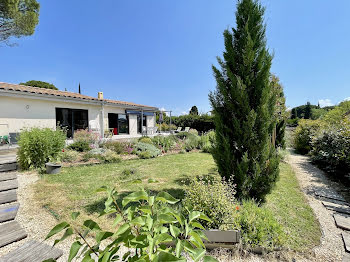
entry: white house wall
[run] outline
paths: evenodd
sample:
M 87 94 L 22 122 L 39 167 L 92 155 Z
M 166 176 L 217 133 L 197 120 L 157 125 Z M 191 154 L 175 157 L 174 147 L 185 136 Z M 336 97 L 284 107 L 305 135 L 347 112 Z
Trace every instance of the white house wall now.
M 88 110 L 89 128 L 97 130 L 100 130 L 100 124 L 101 106 L 97 105 L 92 105 L 80 104 L 68 102 L 48 101 L 35 99 L 0 96 L 0 125 L 8 125 L 8 133 L 17 133 L 24 128 L 39 127 L 44 128 L 42 127 L 55 128 L 56 126 L 56 108 L 60 108 L 83 109 Z

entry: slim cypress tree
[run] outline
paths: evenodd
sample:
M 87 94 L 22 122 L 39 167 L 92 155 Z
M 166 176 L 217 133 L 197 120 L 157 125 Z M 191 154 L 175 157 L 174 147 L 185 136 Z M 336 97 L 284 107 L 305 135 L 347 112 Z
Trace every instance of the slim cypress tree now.
M 220 174 L 227 179 L 231 178 L 237 186 L 237 195 L 241 198 L 251 198 L 262 199 L 271 189 L 278 177 L 279 171 L 279 159 L 272 140 L 276 125 L 275 109 L 276 103 L 276 98 L 269 80 L 272 57 L 269 53 L 266 46 L 264 16 L 264 9 L 257 0 L 240 0 L 237 5 L 236 18 L 236 28 L 224 31 L 225 50 L 223 54 L 223 59 L 218 58 L 218 62 L 221 67 L 221 71 L 213 66 L 214 75 L 217 82 L 216 90 L 208 95 L 212 106 L 216 130 L 216 144 L 213 154 Z

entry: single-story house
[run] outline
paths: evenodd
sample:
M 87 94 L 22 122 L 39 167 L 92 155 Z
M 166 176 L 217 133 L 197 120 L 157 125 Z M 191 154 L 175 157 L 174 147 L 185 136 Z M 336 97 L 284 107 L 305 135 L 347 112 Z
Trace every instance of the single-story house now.
M 129 102 L 105 99 L 102 92 L 98 92 L 97 97 L 93 97 L 71 92 L 40 88 L 0 82 L 0 136 L 6 134 L 13 136 L 19 133 L 21 129 L 33 127 L 41 127 L 56 128 L 56 126 L 60 126 L 66 129 L 68 137 L 73 137 L 76 130 L 83 129 L 88 129 L 94 132 L 98 132 L 102 138 L 108 130 L 116 136 L 120 135 L 133 137 L 145 131 L 154 129 L 156 120 L 155 113 L 159 109 L 156 107 L 142 105 Z

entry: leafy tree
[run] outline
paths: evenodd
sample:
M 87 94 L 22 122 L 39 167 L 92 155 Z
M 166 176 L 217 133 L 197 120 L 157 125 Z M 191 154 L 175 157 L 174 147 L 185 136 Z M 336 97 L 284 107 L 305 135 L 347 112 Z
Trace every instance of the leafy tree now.
M 198 115 L 198 108 L 196 106 L 192 106 L 192 107 L 189 112 L 190 115 Z
M 307 119 L 311 119 L 311 110 L 312 108 L 310 102 L 307 102 L 305 109 L 305 111 L 304 118 Z
M 0 0 L 0 42 L 7 43 L 10 37 L 18 37 L 33 35 L 35 28 L 39 21 L 39 11 L 40 7 L 39 3 L 35 0 Z
M 24 83 L 20 83 L 20 85 L 24 85 L 29 86 L 36 87 L 49 89 L 58 90 L 58 88 L 56 88 L 53 84 L 41 81 L 33 80 L 29 81 L 28 81 Z
M 216 143 L 213 155 L 218 167 L 219 173 L 228 180 L 230 177 L 237 186 L 237 196 L 243 198 L 253 198 L 262 199 L 271 189 L 279 174 L 279 160 L 276 150 L 271 141 L 273 130 L 276 125 L 275 111 L 276 107 L 276 100 L 270 80 L 270 72 L 272 57 L 269 53 L 266 46 L 265 27 L 263 15 L 265 10 L 257 0 L 240 0 L 237 5 L 236 20 L 237 26 L 230 31 L 224 30 L 225 50 L 222 59 L 218 58 L 218 62 L 221 67 L 221 71 L 213 66 L 214 75 L 217 82 L 216 91 L 210 93 L 209 97 L 213 110 L 216 132 Z
M 296 119 L 297 117 L 297 115 L 296 108 L 292 108 L 291 113 L 291 117 L 289 118 L 293 119 Z

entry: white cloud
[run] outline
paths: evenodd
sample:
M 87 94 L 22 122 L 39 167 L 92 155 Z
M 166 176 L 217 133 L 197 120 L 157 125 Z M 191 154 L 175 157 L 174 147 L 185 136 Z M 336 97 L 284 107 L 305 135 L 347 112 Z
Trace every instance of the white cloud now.
M 345 97 L 344 101 L 350 101 L 350 97 L 346 98 Z
M 332 106 L 334 105 L 330 99 L 320 99 L 318 102 L 321 108 L 324 107 L 328 106 Z

